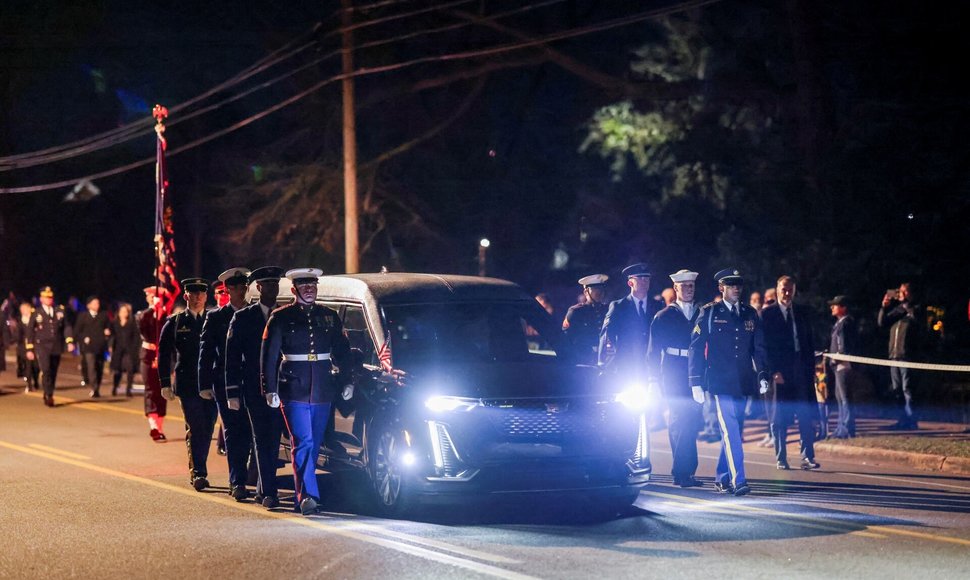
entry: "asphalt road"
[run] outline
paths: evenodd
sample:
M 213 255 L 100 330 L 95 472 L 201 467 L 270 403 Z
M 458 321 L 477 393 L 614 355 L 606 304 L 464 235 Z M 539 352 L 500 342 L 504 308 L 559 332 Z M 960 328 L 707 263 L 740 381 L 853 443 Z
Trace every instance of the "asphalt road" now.
M 751 577 L 904 578 L 970 578 L 970 479 L 833 461 L 821 455 L 822 470 L 778 472 L 769 453 L 750 444 L 746 449 L 746 465 L 754 493 L 742 498 L 715 495 L 710 484 L 718 447 L 701 443 L 701 489 L 684 490 L 670 485 L 670 454 L 665 431 L 652 434 L 655 479 L 627 512 L 608 518 L 589 513 L 584 506 L 530 501 L 426 513 L 417 521 L 382 520 L 357 513 L 356 479 L 337 474 L 318 474 L 326 498 L 323 514 L 306 519 L 286 508 L 271 512 L 249 502 L 235 503 L 226 493 L 226 460 L 212 452 L 209 463 L 210 481 L 217 487 L 199 494 L 189 486 L 179 407 L 172 407 L 166 428 L 168 444 L 151 442 L 140 399 L 108 398 L 92 403 L 71 372 L 75 361 L 67 357 L 54 409 L 43 407 L 40 395 L 23 393 L 8 371 L 0 376 L 0 578 L 108 577 L 157 578 L 475 578 L 646 578 Z M 292 491 L 288 467 L 278 473 Z M 798 457 L 794 440 L 789 454 Z

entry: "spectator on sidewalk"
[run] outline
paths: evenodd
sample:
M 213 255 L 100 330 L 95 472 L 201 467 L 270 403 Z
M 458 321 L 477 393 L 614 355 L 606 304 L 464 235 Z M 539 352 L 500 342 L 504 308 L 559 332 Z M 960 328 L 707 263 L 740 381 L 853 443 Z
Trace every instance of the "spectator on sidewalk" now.
M 913 361 L 918 358 L 920 323 L 923 318 L 922 307 L 914 303 L 912 296 L 912 286 L 909 282 L 901 284 L 894 295 L 888 291 L 884 296 L 877 320 L 879 327 L 889 330 L 888 358 L 897 362 Z M 891 385 L 894 396 L 901 401 L 900 417 L 894 429 L 918 430 L 918 421 L 914 409 L 914 392 L 915 374 L 914 370 L 903 366 L 894 366 L 890 368 Z
M 849 313 L 848 304 L 845 296 L 840 295 L 835 297 L 828 303 L 832 314 L 836 321 L 832 329 L 828 352 L 836 354 L 854 355 L 858 354 L 858 330 L 855 320 Z M 838 405 L 838 425 L 832 437 L 843 439 L 855 436 L 855 418 L 850 404 L 851 396 L 849 390 L 849 377 L 851 370 L 851 363 L 845 361 L 829 360 L 829 376 L 834 378 L 835 394 Z

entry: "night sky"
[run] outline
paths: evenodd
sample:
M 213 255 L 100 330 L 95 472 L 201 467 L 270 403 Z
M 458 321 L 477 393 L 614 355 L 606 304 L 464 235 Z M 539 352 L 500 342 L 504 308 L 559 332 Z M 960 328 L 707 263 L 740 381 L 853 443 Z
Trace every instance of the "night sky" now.
M 703 25 L 712 63 L 699 82 L 683 83 L 697 96 L 772 112 L 772 121 L 742 147 L 718 139 L 716 119 L 694 119 L 676 159 L 712 160 L 745 189 L 715 213 L 703 197 L 667 199 L 661 193 L 671 182 L 670 173 L 648 174 L 631 164 L 619 174 L 610 171 L 610 160 L 579 149 L 588 134 L 587 123 L 598 108 L 626 100 L 645 111 L 660 101 L 598 86 L 534 50 L 411 67 L 392 73 L 362 77 L 357 81 L 359 158 L 363 163 L 428 131 L 464 105 L 463 112 L 428 140 L 362 174 L 361 191 L 371 186 L 385 227 L 362 257 L 362 267 L 475 274 L 478 239 L 490 237 L 489 272 L 569 300 L 577 277 L 599 270 L 614 275 L 632 260 L 647 260 L 660 275 L 686 267 L 702 272 L 704 295 L 713 291 L 709 274 L 729 264 L 747 270 L 753 286 L 769 286 L 783 272 L 795 273 L 805 298 L 817 306 L 838 292 L 873 310 L 885 289 L 912 278 L 927 300 L 948 307 L 958 328 L 968 299 L 968 148 L 960 144 L 967 128 L 967 95 L 963 89 L 966 17 L 960 8 L 917 3 L 722 2 L 691 11 Z M 313 48 L 203 103 L 209 105 L 337 49 L 338 2 L 143 2 L 83 1 L 2 2 L 0 15 L 0 157 L 33 152 L 148 119 L 155 102 L 171 107 L 223 81 L 302 35 L 318 41 Z M 213 277 L 231 265 L 318 265 L 330 272 L 342 272 L 342 227 L 300 236 L 309 224 L 268 220 L 261 232 L 288 223 L 297 231 L 288 242 L 236 244 L 233 233 L 271 206 L 251 192 L 315 166 L 320 172 L 319 204 L 339 213 L 340 93 L 336 83 L 268 117 L 170 159 L 180 275 Z M 27 296 L 48 283 L 62 296 L 98 293 L 110 300 L 139 300 L 139 289 L 152 281 L 153 165 L 95 181 L 102 194 L 87 203 L 63 203 L 69 187 L 35 193 L 0 194 L 0 290 Z M 631 69 L 638 49 L 658 42 L 656 23 L 643 22 L 551 44 L 559 53 L 632 87 L 654 80 Z M 170 144 L 176 148 L 256 113 L 339 71 L 339 59 L 329 59 L 250 95 L 168 129 Z M 531 37 L 566 30 L 676 3 L 571 0 L 500 20 Z M 359 51 L 356 64 L 369 67 L 515 42 L 522 39 L 478 25 Z M 92 174 L 154 155 L 154 136 L 150 134 L 92 154 L 0 174 L 0 187 L 28 186 Z M 453 12 L 438 11 L 356 31 L 358 44 L 460 21 Z M 435 3 L 402 0 L 355 15 L 358 23 L 430 6 Z M 454 8 L 487 15 L 514 9 L 525 3 L 494 0 Z M 551 267 L 557 247 L 571 258 L 561 270 Z M 378 220 L 365 218 L 360 239 L 368 240 Z M 488 76 L 471 74 L 491 66 Z

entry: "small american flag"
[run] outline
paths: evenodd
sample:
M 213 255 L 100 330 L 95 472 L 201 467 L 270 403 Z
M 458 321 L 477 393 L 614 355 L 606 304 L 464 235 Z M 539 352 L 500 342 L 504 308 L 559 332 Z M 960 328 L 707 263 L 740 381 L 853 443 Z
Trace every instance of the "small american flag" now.
M 386 337 L 384 343 L 379 348 L 377 353 L 381 366 L 385 371 L 390 372 L 392 369 L 391 359 L 392 355 L 391 350 L 391 335 L 389 329 L 386 333 Z

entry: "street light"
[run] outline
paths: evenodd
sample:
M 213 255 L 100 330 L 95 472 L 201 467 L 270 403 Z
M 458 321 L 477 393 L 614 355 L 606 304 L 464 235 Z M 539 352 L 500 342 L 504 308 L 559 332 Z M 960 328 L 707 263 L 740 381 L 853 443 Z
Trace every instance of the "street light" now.
M 490 246 L 490 242 L 486 237 L 480 240 L 479 246 L 478 261 L 479 271 L 478 275 L 484 277 L 486 274 L 486 256 L 487 250 Z

